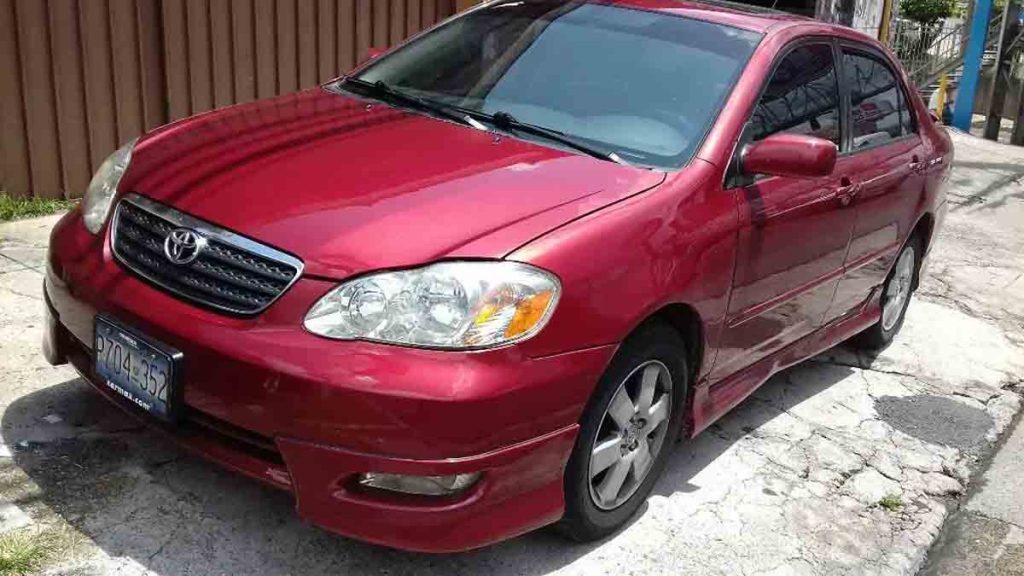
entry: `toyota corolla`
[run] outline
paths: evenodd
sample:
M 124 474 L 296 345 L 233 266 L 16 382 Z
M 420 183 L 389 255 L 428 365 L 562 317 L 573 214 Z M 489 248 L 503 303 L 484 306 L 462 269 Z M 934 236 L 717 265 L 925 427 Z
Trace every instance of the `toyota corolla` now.
M 860 347 L 883 348 L 897 334 L 943 214 L 952 148 L 891 54 L 877 42 L 850 29 L 752 8 L 668 0 L 498 0 L 451 19 L 319 88 L 206 113 L 159 128 L 118 150 L 99 168 L 83 202 L 54 228 L 45 283 L 49 324 L 43 350 L 51 363 L 70 363 L 109 400 L 207 458 L 294 495 L 299 516 L 339 534 L 399 548 L 429 551 L 471 550 L 551 523 L 580 541 L 601 538 L 622 527 L 646 499 L 676 444 L 701 432 L 776 372 L 850 338 Z

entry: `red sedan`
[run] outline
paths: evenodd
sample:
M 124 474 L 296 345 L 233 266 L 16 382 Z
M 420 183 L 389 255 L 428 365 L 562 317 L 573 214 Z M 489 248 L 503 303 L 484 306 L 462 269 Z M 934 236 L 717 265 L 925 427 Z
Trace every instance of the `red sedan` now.
M 952 148 L 887 49 L 853 30 L 758 9 L 665 0 L 498 0 L 443 23 L 322 88 L 207 113 L 160 128 L 119 150 L 100 168 L 80 206 L 54 229 L 45 288 L 50 319 L 44 351 L 52 363 L 70 362 L 104 396 L 208 458 L 295 495 L 298 514 L 316 525 L 355 538 L 416 551 L 454 551 L 480 547 L 554 522 L 575 539 L 598 539 L 620 528 L 642 505 L 678 441 L 699 433 L 778 371 L 852 337 L 861 347 L 882 348 L 896 335 L 943 215 Z

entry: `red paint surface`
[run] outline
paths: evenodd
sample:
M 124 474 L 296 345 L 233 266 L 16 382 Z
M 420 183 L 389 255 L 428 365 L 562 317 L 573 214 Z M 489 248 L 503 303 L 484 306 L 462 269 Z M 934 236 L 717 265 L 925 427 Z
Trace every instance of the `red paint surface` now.
M 742 153 L 743 170 L 749 174 L 761 174 L 800 178 L 801 177 L 818 178 L 832 175 L 838 155 L 836 145 L 825 139 L 795 134 L 781 133 L 768 137 L 761 141 L 747 146 Z
M 867 327 L 879 317 L 878 290 L 900 246 L 923 217 L 940 224 L 952 150 L 948 136 L 933 124 L 918 97 L 912 100 L 921 135 L 840 159 L 830 175 L 819 179 L 768 178 L 745 188 L 724 190 L 722 185 L 737 139 L 780 50 L 805 35 L 839 36 L 878 45 L 854 31 L 795 18 L 757 17 L 727 9 L 663 0 L 620 0 L 621 5 L 673 12 L 765 32 L 765 37 L 692 163 L 669 174 L 631 168 L 472 129 L 316 90 L 214 112 L 160 129 L 142 141 L 120 190 L 133 191 L 297 255 L 306 262 L 305 276 L 263 315 L 246 319 L 226 317 L 182 302 L 138 280 L 112 260 L 107 235 L 90 236 L 76 210 L 54 229 L 46 291 L 55 316 L 47 346 L 53 360 L 68 358 L 91 380 L 92 317 L 99 310 L 185 353 L 185 402 L 192 416 L 186 427 L 166 431 L 201 454 L 295 494 L 299 514 L 314 523 L 343 534 L 402 548 L 445 551 L 478 547 L 557 520 L 562 511 L 562 473 L 582 410 L 617 346 L 638 324 L 667 307 L 690 310 L 699 323 L 699 356 L 688 430 L 696 434 L 748 395 L 770 375 Z M 302 330 L 302 317 L 313 303 L 340 280 L 370 270 L 414 265 L 447 258 L 505 258 L 529 262 L 558 274 L 565 291 L 548 326 L 531 340 L 499 350 L 456 353 L 320 339 Z M 430 474 L 483 471 L 483 482 L 458 500 L 447 502 L 371 497 L 345 488 L 354 473 L 388 471 Z

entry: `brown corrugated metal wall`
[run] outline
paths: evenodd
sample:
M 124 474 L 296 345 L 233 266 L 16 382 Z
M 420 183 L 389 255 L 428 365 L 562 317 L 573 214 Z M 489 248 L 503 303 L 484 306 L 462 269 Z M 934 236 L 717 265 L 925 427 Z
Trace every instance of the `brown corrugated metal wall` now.
M 95 168 L 120 144 L 163 123 L 221 106 L 285 93 L 324 82 L 352 68 L 371 46 L 389 46 L 453 13 L 456 0 L 0 0 L 0 187 L 13 196 L 81 197 Z

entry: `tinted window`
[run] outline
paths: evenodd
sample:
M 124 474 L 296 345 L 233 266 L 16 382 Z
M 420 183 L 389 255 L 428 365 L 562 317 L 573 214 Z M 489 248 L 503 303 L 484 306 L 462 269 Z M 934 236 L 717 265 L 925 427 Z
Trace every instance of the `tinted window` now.
M 793 50 L 780 61 L 752 117 L 753 139 L 759 140 L 776 133 L 783 132 L 810 135 L 830 140 L 838 145 L 840 141 L 839 100 L 833 54 L 831 46 L 822 44 L 802 46 Z
M 906 102 L 895 76 L 891 69 L 879 59 L 864 54 L 844 52 L 844 73 L 850 90 L 851 102 L 851 114 L 852 146 L 854 150 L 882 144 L 913 132 L 910 117 L 905 108 Z
M 371 82 L 382 81 L 424 98 L 487 113 L 506 111 L 522 122 L 540 125 L 611 149 L 628 162 L 659 167 L 677 167 L 687 161 L 703 137 L 761 36 L 752 32 L 673 15 L 593 3 L 552 0 L 525 0 L 492 5 L 469 13 L 428 34 L 367 69 L 359 78 Z

